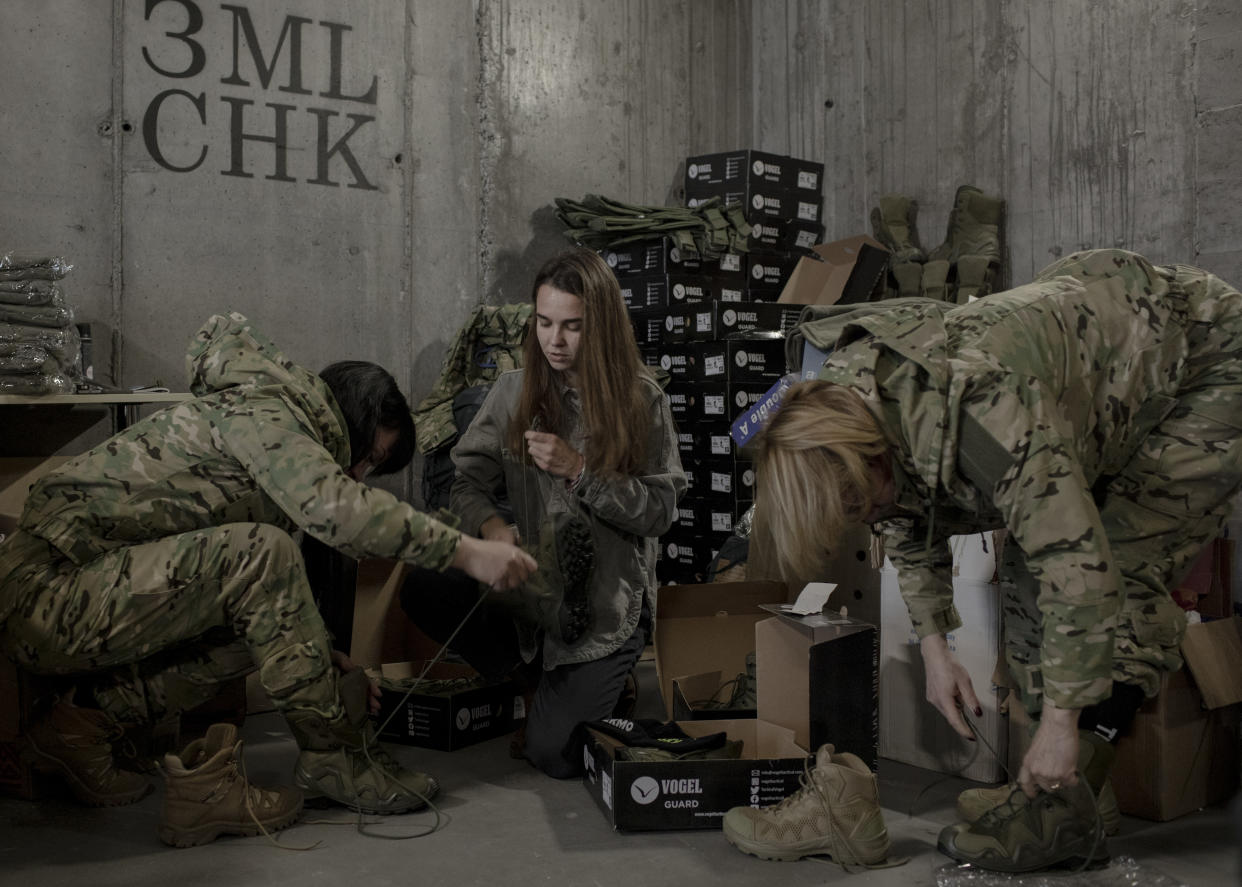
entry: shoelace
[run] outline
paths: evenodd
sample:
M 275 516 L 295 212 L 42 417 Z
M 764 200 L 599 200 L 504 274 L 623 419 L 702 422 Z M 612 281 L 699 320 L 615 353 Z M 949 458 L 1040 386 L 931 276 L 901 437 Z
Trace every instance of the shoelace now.
M 804 763 L 804 772 L 800 780 L 802 787 L 793 795 L 781 801 L 776 810 L 795 799 L 804 797 L 807 791 L 813 791 L 829 818 L 829 835 L 832 861 L 837 863 L 846 873 L 853 873 L 859 870 L 883 869 L 901 866 L 909 861 L 909 857 L 890 858 L 880 863 L 867 863 L 856 860 L 850 864 L 845 861 L 845 847 L 838 825 L 838 819 L 835 806 L 829 795 L 821 787 L 811 771 L 809 757 Z

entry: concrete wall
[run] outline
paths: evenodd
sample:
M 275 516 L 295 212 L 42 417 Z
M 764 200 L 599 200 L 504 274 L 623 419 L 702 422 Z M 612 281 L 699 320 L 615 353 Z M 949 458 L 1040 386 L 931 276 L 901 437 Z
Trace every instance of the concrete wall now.
M 296 359 L 314 367 L 349 355 L 388 365 L 416 402 L 434 381 L 448 341 L 475 303 L 521 300 L 537 263 L 564 244 L 551 199 L 594 192 L 642 202 L 678 203 L 685 156 L 744 145 L 823 160 L 827 166 L 825 222 L 830 239 L 869 230 L 868 213 L 880 194 L 896 190 L 918 197 L 924 244 L 940 243 L 955 186 L 968 182 L 1008 198 L 1011 281 L 1019 284 L 1056 256 L 1086 246 L 1119 245 L 1168 261 L 1194 261 L 1242 281 L 1242 214 L 1235 147 L 1242 132 L 1242 77 L 1237 76 L 1242 8 L 1228 0 L 1104 0 L 1099 3 L 870 0 L 376 0 L 347 4 L 316 0 L 9 0 L 0 5 L 0 163 L 0 246 L 63 254 L 77 266 L 64 285 L 80 316 L 103 326 L 95 366 L 119 384 L 183 384 L 183 344 L 208 314 L 233 309 L 250 315 Z
M 869 230 L 868 213 L 881 193 L 900 192 L 919 199 L 919 230 L 925 247 L 942 242 L 955 188 L 966 182 L 1007 198 L 1010 280 L 1017 285 L 1060 255 L 1085 247 L 1117 246 L 1142 252 L 1161 262 L 1196 262 L 1234 280 L 1242 280 L 1238 162 L 1242 7 L 1227 0 L 1110 0 L 1089 4 L 1052 0 L 1032 4 L 978 0 L 873 0 L 867 3 L 786 0 L 753 7 L 757 146 L 784 153 L 823 157 L 828 165 L 826 219 L 829 238 Z

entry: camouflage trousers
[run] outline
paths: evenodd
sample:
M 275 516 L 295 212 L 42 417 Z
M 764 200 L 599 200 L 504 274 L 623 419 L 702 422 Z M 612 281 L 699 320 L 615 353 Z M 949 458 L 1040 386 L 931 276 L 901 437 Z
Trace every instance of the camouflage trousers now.
M 1171 290 L 1166 298 L 1186 300 L 1189 317 L 1213 316 L 1213 322 L 1187 320 L 1187 366 L 1172 408 L 1117 475 L 1098 479 L 1093 489 L 1110 550 L 1121 577 L 1122 600 L 1114 637 L 1112 680 L 1140 686 L 1148 697 L 1156 695 L 1162 673 L 1181 668 L 1180 645 L 1187 621 L 1170 594 L 1206 545 L 1220 534 L 1242 484 L 1242 295 L 1217 278 L 1200 273 L 1183 280 L 1180 267 L 1156 269 Z M 1022 552 L 1013 544 L 1004 546 L 1000 572 L 1006 659 L 1028 712 L 1036 714 L 1042 706 L 1043 682 L 1039 668 L 1042 636 L 1037 584 L 1027 570 Z M 1071 273 L 1081 279 L 1135 271 L 1129 266 L 1119 268 L 1113 251 L 1102 251 L 1085 262 L 1057 264 L 1045 272 Z
M 343 718 L 328 634 L 315 604 L 298 547 L 287 532 L 266 524 L 239 523 L 187 533 L 113 551 L 78 566 L 39 538 L 18 531 L 0 549 L 0 646 L 18 665 L 37 675 L 74 676 L 79 690 L 90 690 L 100 707 L 122 722 L 150 723 L 177 714 L 215 696 L 221 682 L 254 672 L 279 710 L 311 709 L 330 721 Z

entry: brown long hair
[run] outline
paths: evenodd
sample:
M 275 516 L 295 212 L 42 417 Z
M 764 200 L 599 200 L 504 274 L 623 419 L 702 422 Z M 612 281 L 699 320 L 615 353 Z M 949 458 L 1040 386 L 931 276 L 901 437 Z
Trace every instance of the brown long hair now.
M 576 366 L 587 443 L 585 454 L 587 465 L 593 472 L 632 474 L 644 465 L 650 420 L 639 381 L 650 374 L 641 360 L 617 279 L 603 259 L 587 249 L 565 251 L 547 261 L 537 273 L 531 288 L 532 305 L 544 284 L 581 298 L 583 305 L 583 321 Z M 525 454 L 524 431 L 536 428 L 565 436 L 569 431 L 555 374 L 541 351 L 534 322 L 527 331 L 524 346 L 524 382 L 518 406 L 506 431 L 511 452 Z
M 759 438 L 756 465 L 755 525 L 763 524 L 763 539 L 771 545 L 783 575 L 813 575 L 848 523 L 862 521 L 872 509 L 884 480 L 875 463 L 890 449 L 879 426 L 859 394 L 848 388 L 818 379 L 793 385 Z

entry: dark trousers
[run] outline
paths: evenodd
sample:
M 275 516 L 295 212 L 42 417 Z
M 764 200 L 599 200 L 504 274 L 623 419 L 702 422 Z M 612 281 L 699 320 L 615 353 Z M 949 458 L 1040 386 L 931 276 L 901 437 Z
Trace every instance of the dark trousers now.
M 570 779 L 583 771 L 583 739 L 579 724 L 612 716 L 628 676 L 650 637 L 651 616 L 645 604 L 635 632 L 615 652 L 595 661 L 562 665 L 547 671 L 536 668 L 522 669 L 526 678 L 537 681 L 526 722 L 525 756 L 548 776 Z M 492 597 L 485 597 L 467 620 L 466 615 L 482 593 L 477 582 L 459 571 L 438 572 L 416 568 L 409 574 L 401 591 L 401 605 L 408 617 L 426 634 L 440 644 L 452 637 L 449 648 L 488 679 L 500 680 L 523 666 L 516 629 L 509 611 Z

